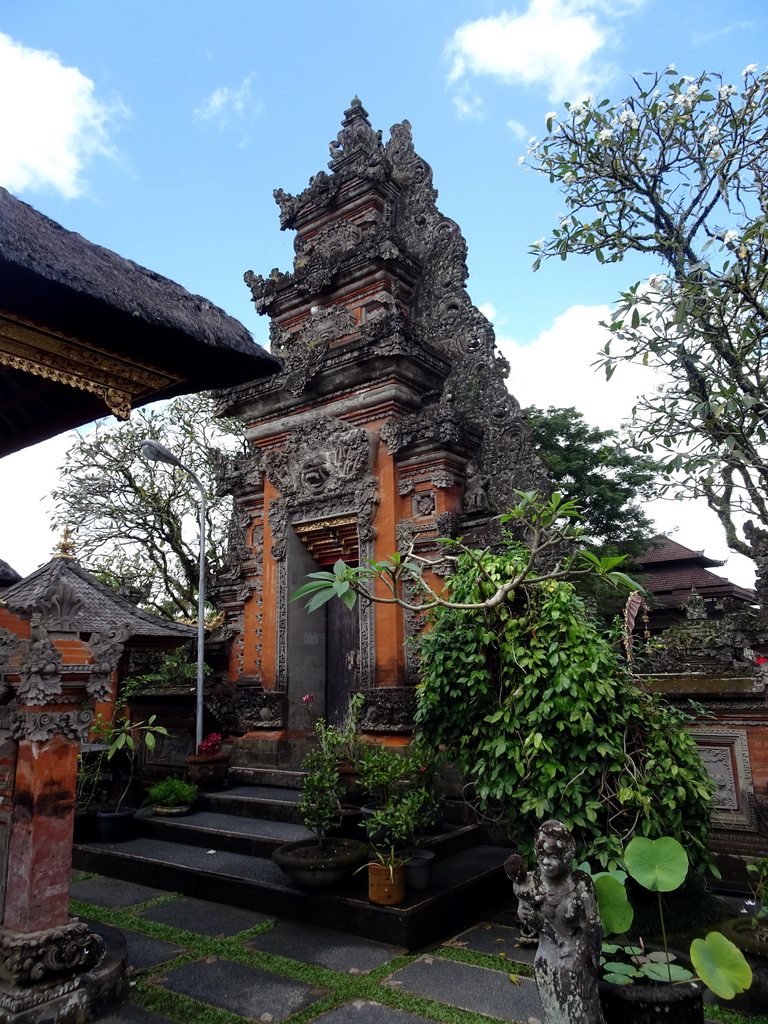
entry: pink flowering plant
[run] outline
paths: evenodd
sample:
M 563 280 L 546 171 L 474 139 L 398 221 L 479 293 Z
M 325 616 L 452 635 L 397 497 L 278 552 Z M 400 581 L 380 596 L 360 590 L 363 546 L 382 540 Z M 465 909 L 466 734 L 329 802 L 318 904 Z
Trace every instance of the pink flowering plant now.
M 214 756 L 221 753 L 222 734 L 217 733 L 210 733 L 202 740 L 198 747 L 198 754 L 205 756 Z

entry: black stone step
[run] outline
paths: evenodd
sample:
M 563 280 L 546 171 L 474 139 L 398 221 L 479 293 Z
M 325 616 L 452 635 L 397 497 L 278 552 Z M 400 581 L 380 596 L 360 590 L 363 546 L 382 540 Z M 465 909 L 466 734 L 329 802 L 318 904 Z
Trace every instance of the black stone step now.
M 416 950 L 460 930 L 464 925 L 509 896 L 509 885 L 502 866 L 510 851 L 501 847 L 477 846 L 435 860 L 432 888 L 422 893 L 408 893 L 403 905 L 380 907 L 368 901 L 366 874 L 364 870 L 333 891 L 309 892 L 295 887 L 269 858 L 143 837 L 120 843 L 107 844 L 99 842 L 77 843 L 73 849 L 73 864 L 75 868 L 283 917 L 312 923 Z
M 300 789 L 306 773 L 299 766 L 289 767 L 243 767 L 230 765 L 228 775 L 231 785 L 268 786 L 274 786 L 295 789 Z
M 199 809 L 224 814 L 287 822 L 297 824 L 301 822 L 297 807 L 300 796 L 298 790 L 288 787 L 253 785 L 236 785 L 220 791 L 199 791 L 196 805 Z
M 136 834 L 170 842 L 183 843 L 250 855 L 269 857 L 274 849 L 283 844 L 309 838 L 312 834 L 301 824 L 271 819 L 252 818 L 239 814 L 230 814 L 201 809 L 197 809 L 188 815 L 177 817 L 156 816 L 149 807 L 139 811 L 134 819 Z M 469 848 L 477 843 L 478 826 L 453 826 L 447 825 L 438 833 L 418 838 L 418 845 L 433 850 L 440 858 Z M 365 831 L 361 829 L 358 838 L 365 841 Z
M 312 834 L 301 824 L 199 810 L 181 817 L 166 817 L 154 815 L 149 808 L 139 811 L 134 819 L 138 835 L 177 843 L 224 850 L 254 856 L 269 857 L 274 849 L 283 844 L 309 838 Z

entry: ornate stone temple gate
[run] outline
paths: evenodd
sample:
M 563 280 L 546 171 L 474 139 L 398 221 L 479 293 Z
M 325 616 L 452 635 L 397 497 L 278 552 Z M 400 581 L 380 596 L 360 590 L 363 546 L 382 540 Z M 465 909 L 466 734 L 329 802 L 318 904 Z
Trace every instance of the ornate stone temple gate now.
M 298 197 L 276 190 L 282 228 L 296 230 L 293 272 L 244 275 L 258 312 L 270 316 L 271 350 L 283 360 L 283 373 L 220 393 L 219 412 L 243 421 L 251 454 L 221 465 L 220 485 L 235 501 L 227 568 L 217 581 L 218 599 L 228 621 L 230 699 L 219 706 L 223 725 L 250 735 L 241 746 L 265 762 L 281 756 L 281 743 L 308 728 L 304 694 L 316 694 L 316 710 L 337 720 L 344 713 L 351 688 L 365 692 L 364 726 L 370 731 L 402 733 L 411 729 L 417 652 L 405 642 L 419 631 L 418 618 L 390 605 L 359 603 L 350 616 L 339 607 L 310 614 L 289 599 L 308 573 L 341 557 L 352 562 L 383 558 L 412 544 L 418 555 L 439 555 L 438 538 L 462 535 L 485 543 L 493 534 L 492 516 L 514 502 L 515 490 L 541 488 L 545 472 L 532 450 L 518 404 L 504 386 L 509 367 L 496 351 L 492 326 L 466 294 L 466 245 L 457 225 L 438 211 L 430 167 L 414 152 L 408 121 L 394 126 L 386 145 L 355 98 L 331 147 L 330 174 L 320 171 Z

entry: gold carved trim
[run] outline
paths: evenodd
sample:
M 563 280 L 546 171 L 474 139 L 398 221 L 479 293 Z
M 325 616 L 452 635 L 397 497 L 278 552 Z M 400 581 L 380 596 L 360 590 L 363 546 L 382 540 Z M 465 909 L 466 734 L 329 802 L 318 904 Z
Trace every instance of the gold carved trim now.
M 55 332 L 0 310 L 0 363 L 58 383 L 62 383 L 98 395 L 118 418 L 125 419 L 129 417 L 134 400 L 164 389 L 185 378 L 132 359 L 115 354 L 85 341 Z

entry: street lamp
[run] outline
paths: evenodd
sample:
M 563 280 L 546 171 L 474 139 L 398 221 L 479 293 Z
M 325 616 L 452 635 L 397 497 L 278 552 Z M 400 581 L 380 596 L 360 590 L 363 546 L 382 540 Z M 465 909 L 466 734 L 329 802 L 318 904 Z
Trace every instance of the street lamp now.
M 157 441 L 147 439 L 140 442 L 140 448 L 143 456 L 150 461 L 164 463 L 183 470 L 192 477 L 200 493 L 199 540 L 198 628 L 196 705 L 195 753 L 197 753 L 202 742 L 203 714 L 204 652 L 205 571 L 205 529 L 206 517 L 205 491 L 202 482 L 195 472 L 185 465 L 171 452 Z

